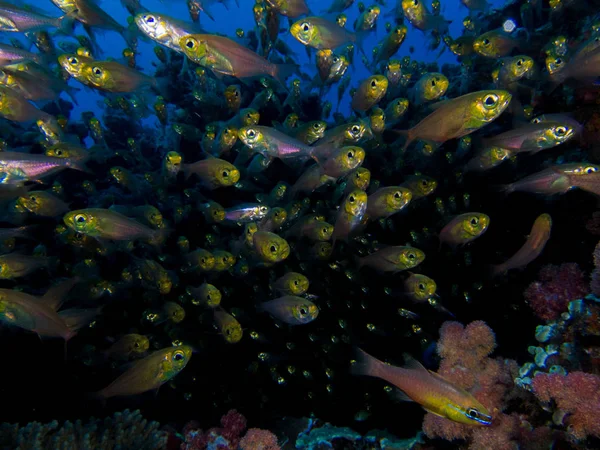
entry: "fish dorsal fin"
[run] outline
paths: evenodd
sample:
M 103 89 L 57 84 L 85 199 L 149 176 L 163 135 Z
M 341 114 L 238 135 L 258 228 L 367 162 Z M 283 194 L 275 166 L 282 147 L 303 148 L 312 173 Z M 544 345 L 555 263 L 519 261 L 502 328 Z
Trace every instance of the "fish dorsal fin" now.
M 441 375 L 437 373 L 430 370 L 425 369 L 429 374 L 429 375 L 438 380 L 446 384 L 450 383 Z
M 398 401 L 409 402 L 414 402 L 414 400 L 409 397 L 405 392 L 399 389 L 394 389 L 392 393 L 393 398 Z
M 429 371 L 417 360 L 410 355 L 404 352 L 403 356 L 404 360 L 404 365 L 402 366 L 406 369 L 422 372 L 429 373 Z
M 68 293 L 79 280 L 79 277 L 73 277 L 57 284 L 49 288 L 48 290 L 41 299 L 42 302 L 55 311 L 56 311 L 61 307 L 65 300 Z
M 431 111 L 434 111 L 449 103 L 450 101 L 449 99 L 445 99 L 432 104 L 428 105 L 428 109 L 429 107 Z

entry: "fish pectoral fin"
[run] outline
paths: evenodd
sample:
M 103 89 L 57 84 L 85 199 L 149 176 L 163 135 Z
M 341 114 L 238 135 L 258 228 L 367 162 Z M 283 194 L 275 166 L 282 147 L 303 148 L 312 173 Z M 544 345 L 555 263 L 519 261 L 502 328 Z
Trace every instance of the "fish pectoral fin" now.
M 423 409 L 427 412 L 440 417 L 446 418 L 446 417 L 438 413 L 427 408 L 423 407 Z

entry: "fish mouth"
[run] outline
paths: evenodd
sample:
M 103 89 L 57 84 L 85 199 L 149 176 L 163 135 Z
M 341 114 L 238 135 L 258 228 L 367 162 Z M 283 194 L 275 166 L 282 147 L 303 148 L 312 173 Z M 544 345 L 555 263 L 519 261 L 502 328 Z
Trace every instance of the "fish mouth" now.
M 487 426 L 491 425 L 493 419 L 491 415 L 488 415 L 480 412 L 478 417 L 472 419 L 474 420 L 478 423 L 482 425 Z

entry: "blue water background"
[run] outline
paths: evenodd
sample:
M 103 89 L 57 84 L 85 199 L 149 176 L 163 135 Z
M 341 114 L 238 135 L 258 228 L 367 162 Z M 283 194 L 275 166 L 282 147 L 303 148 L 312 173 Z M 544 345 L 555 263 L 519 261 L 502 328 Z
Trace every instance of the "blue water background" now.
M 210 6 L 210 11 L 215 21 L 210 20 L 205 14 L 201 13 L 200 20 L 202 27 L 209 32 L 219 32 L 234 37 L 237 27 L 249 31 L 255 27 L 252 10 L 255 0 L 239 0 L 239 9 L 234 0 L 228 0 L 229 9 L 219 2 Z M 457 63 L 456 58 L 448 49 L 438 58 L 439 50 L 428 51 L 428 39 L 422 32 L 407 23 L 409 30 L 405 41 L 396 56 L 398 59 L 406 55 L 419 61 L 430 62 L 437 61 L 440 67 L 446 63 Z M 93 111 L 97 117 L 102 118 L 103 97 L 96 92 L 87 89 L 83 89 L 75 95 L 79 104 L 75 108 L 70 119 L 77 120 L 83 111 Z M 164 13 L 182 20 L 190 20 L 185 0 L 143 0 L 142 4 L 151 11 Z M 442 14 L 447 20 L 451 20 L 450 33 L 455 38 L 462 35 L 462 21 L 468 14 L 468 10 L 457 0 L 442 1 Z M 115 31 L 98 32 L 98 44 L 104 51 L 102 59 L 111 57 L 122 61 L 122 50 L 128 46 L 123 38 Z M 387 0 L 378 21 L 378 29 L 364 40 L 365 53 L 370 56 L 372 48 L 386 36 L 385 22 L 393 22 L 393 16 L 384 17 L 395 8 L 395 1 Z M 153 51 L 155 44 L 139 39 L 137 63 L 141 70 L 148 74 L 154 74 L 153 64 L 160 64 Z M 280 38 L 284 39 L 298 55 L 298 62 L 305 71 L 310 63 L 311 76 L 315 74 L 314 67 L 314 51 L 310 62 L 303 46 L 288 32 L 280 33 Z M 127 24 L 128 13 L 119 0 L 104 0 L 98 4 L 116 20 L 123 25 Z M 357 52 L 351 72 L 352 80 L 350 87 L 355 87 L 366 77 L 370 75 L 370 71 L 364 67 Z M 332 0 L 308 0 L 308 4 L 315 16 L 330 5 Z M 353 24 L 358 15 L 358 1 L 344 13 L 348 16 L 347 29 L 353 29 Z M 36 6 L 46 9 L 51 16 L 62 14 L 49 0 L 37 0 Z M 350 96 L 347 94 L 341 104 L 340 111 L 348 116 Z M 337 90 L 335 85 L 330 91 L 327 97 L 336 107 L 337 103 Z M 492 7 L 499 7 L 504 4 L 504 0 L 491 0 Z M 11 33 L 5 33 L 4 42 L 16 36 Z M 282 17 L 281 28 L 287 28 L 287 18 Z M 76 30 L 76 34 L 86 34 L 79 24 Z M 69 81 L 72 86 L 82 88 L 80 84 L 74 80 Z M 412 54 L 408 51 L 412 46 L 415 50 Z M 376 3 L 364 2 L 368 6 Z M 157 120 L 153 115 L 150 121 Z M 27 42 L 20 36 L 21 41 Z

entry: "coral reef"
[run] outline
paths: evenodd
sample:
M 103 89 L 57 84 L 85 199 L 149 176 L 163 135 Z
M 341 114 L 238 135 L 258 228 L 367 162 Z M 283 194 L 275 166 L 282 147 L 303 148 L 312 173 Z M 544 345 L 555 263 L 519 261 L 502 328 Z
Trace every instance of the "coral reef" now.
M 168 436 L 166 432 L 158 430 L 160 425 L 156 422 L 149 422 L 143 418 L 139 410 L 133 411 L 125 410 L 103 420 L 91 419 L 85 424 L 79 419 L 74 423 L 67 421 L 61 426 L 55 421 L 45 424 L 33 422 L 22 427 L 17 424 L 4 423 L 0 425 L 0 448 L 5 449 L 32 450 L 111 450 L 115 449 L 126 450 L 137 450 L 142 449 L 149 450 L 166 448 Z
M 306 429 L 300 433 L 295 441 L 295 448 L 300 450 L 339 449 L 355 449 L 376 450 L 380 449 L 409 450 L 420 447 L 417 445 L 425 443 L 420 432 L 413 438 L 405 439 L 400 439 L 385 431 L 379 430 L 373 430 L 363 435 L 347 427 L 338 427 L 330 424 L 308 419 Z
M 256 428 L 251 428 L 241 440 L 239 445 L 240 445 L 241 450 L 280 450 L 280 445 L 279 447 L 277 436 L 270 431 Z
M 576 263 L 564 263 L 560 265 L 549 265 L 545 266 L 539 271 L 538 280 L 534 282 L 528 287 L 524 293 L 525 301 L 532 309 L 536 316 L 544 320 L 556 320 L 566 309 L 567 305 L 571 300 L 581 298 L 589 293 L 589 288 L 585 279 L 585 275 Z
M 493 417 L 492 425 L 488 427 L 476 427 L 455 423 L 430 413 L 426 414 L 423 424 L 423 430 L 429 438 L 440 438 L 450 441 L 463 440 L 466 448 L 473 449 L 500 450 L 526 448 L 526 443 L 535 442 L 541 446 L 550 444 L 553 439 L 553 432 L 547 427 L 533 428 L 525 414 L 508 411 L 509 403 L 515 399 L 521 400 L 524 393 L 518 390 L 513 380 L 518 369 L 515 361 L 489 357 L 496 345 L 493 331 L 482 321 L 475 321 L 465 326 L 457 322 L 445 322 L 440 329 L 440 338 L 437 345 L 437 351 L 442 359 L 437 373 L 441 375 L 452 383 L 469 391 L 488 409 Z
M 553 400 L 558 408 L 553 415 L 554 423 L 567 425 L 567 432 L 576 442 L 585 439 L 589 434 L 600 438 L 600 377 L 595 375 L 578 371 L 567 374 L 549 374 L 539 373 L 532 380 L 533 393 L 543 402 L 549 403 Z
M 249 429 L 243 437 L 242 434 L 246 430 L 247 422 L 245 417 L 235 410 L 231 410 L 221 418 L 221 427 L 214 427 L 209 429 L 205 432 L 200 428 L 198 422 L 193 421 L 188 423 L 184 428 L 183 433 L 183 438 L 184 442 L 180 445 L 181 450 L 237 450 L 238 448 L 242 450 L 279 450 L 278 440 L 276 436 L 269 431 L 256 428 Z
M 593 271 L 591 275 L 590 289 L 594 295 L 600 295 L 600 241 L 596 246 L 593 253 L 593 257 L 595 269 Z

